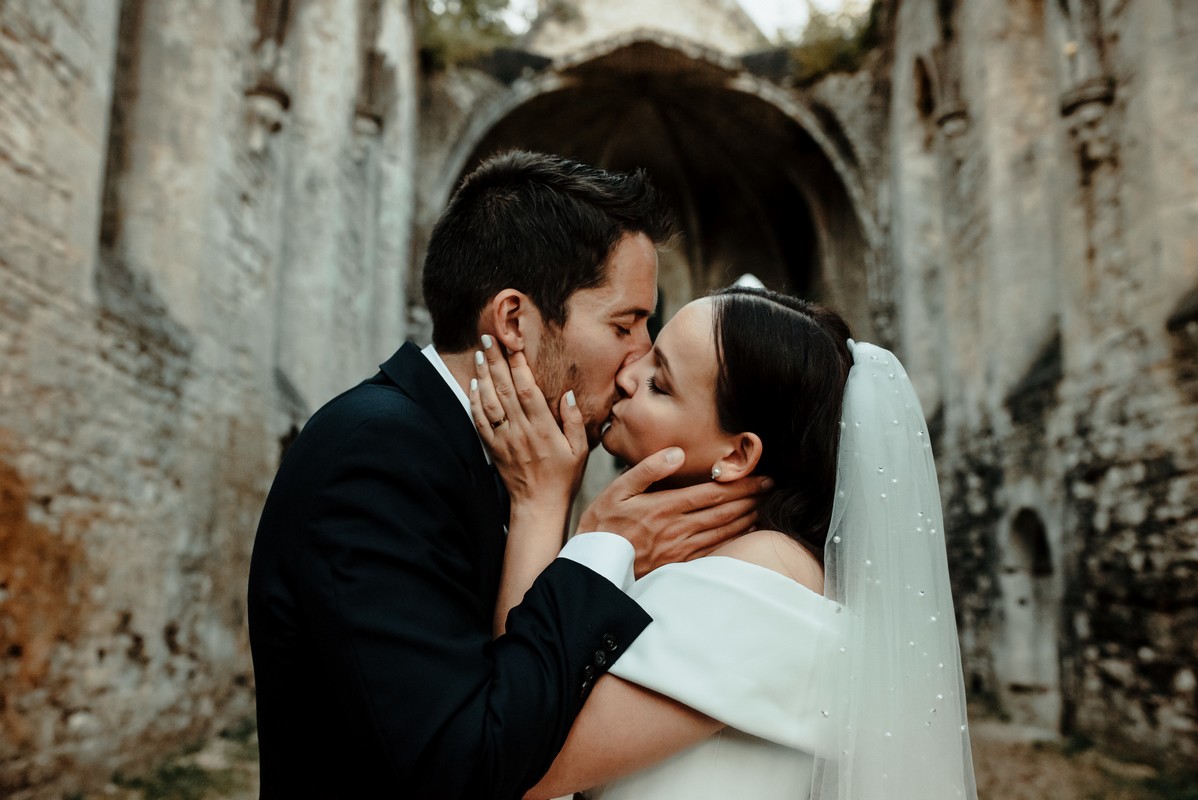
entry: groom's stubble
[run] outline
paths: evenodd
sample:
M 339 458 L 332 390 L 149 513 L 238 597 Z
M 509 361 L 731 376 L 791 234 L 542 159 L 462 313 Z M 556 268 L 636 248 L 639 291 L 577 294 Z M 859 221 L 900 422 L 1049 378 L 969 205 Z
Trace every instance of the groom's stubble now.
M 593 450 L 600 440 L 602 428 L 608 417 L 615 398 L 615 386 L 610 386 L 611 392 L 601 397 L 597 397 L 582 385 L 582 372 L 577 362 L 569 353 L 562 328 L 551 324 L 546 327 L 536 365 L 531 366 L 536 381 L 546 399 L 554 418 L 560 423 L 559 403 L 565 392 L 573 390 L 585 424 L 589 447 Z

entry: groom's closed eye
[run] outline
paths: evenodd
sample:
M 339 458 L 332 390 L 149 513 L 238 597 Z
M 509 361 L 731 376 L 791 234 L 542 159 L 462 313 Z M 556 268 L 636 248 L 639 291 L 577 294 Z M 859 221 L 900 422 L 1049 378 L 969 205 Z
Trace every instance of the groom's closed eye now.
M 634 313 L 624 313 L 613 318 L 612 324 L 620 336 L 632 335 L 633 329 L 640 321 L 641 317 Z

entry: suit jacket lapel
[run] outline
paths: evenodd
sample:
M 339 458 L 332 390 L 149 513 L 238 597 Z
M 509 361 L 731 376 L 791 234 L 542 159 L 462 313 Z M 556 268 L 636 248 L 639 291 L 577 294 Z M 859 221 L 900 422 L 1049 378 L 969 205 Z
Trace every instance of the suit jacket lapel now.
M 464 413 L 457 397 L 441 376 L 415 344 L 407 341 L 390 359 L 380 366 L 383 374 L 432 416 L 444 434 L 448 447 L 470 473 L 474 486 L 487 501 L 485 505 L 489 517 L 500 521 L 499 530 L 507 523 L 501 512 L 502 501 L 499 496 L 492 467 L 486 461 L 478 435 L 469 419 Z
M 415 344 L 407 341 L 391 358 L 380 366 L 384 374 L 436 420 L 453 452 L 466 463 L 473 473 L 477 469 L 488 469 L 478 436 L 469 419 L 463 412 L 458 398 Z

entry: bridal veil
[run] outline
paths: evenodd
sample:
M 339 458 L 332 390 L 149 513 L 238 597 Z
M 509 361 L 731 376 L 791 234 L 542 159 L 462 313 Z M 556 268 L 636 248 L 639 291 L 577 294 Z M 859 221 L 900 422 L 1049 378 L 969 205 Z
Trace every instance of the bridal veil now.
M 833 728 L 834 743 L 815 765 L 812 800 L 927 800 L 976 798 L 957 630 L 948 572 L 942 511 L 928 431 L 918 398 L 899 360 L 884 348 L 848 340 L 854 362 L 848 377 L 842 415 L 836 496 L 825 551 L 825 595 L 838 604 L 846 637 L 834 658 L 827 707 L 820 711 Z

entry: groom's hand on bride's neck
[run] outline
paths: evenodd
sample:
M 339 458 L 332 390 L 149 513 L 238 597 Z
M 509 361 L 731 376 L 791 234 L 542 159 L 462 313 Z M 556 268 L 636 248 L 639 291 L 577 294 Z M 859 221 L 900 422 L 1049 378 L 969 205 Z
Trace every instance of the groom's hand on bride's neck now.
M 682 488 L 650 491 L 651 487 L 668 477 L 681 467 L 684 455 L 680 448 L 668 448 L 647 458 L 620 476 L 587 507 L 580 519 L 578 532 L 607 531 L 616 533 L 631 541 L 636 553 L 634 572 L 638 578 L 665 564 L 691 560 L 708 554 L 725 542 L 753 529 L 761 496 L 773 485 L 769 478 L 752 476 L 726 483 L 713 481 Z

